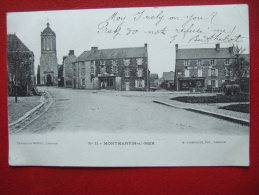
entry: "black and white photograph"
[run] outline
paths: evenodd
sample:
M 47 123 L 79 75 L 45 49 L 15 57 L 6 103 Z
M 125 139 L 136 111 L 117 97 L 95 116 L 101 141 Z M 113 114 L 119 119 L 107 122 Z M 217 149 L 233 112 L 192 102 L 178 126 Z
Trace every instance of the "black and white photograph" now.
M 249 166 L 249 144 L 250 92 L 249 87 L 250 67 L 248 6 L 244 4 L 230 5 L 120 8 L 24 12 L 7 13 L 7 62 L 9 154 L 9 165 L 14 166 L 61 166 L 94 167 L 211 166 Z

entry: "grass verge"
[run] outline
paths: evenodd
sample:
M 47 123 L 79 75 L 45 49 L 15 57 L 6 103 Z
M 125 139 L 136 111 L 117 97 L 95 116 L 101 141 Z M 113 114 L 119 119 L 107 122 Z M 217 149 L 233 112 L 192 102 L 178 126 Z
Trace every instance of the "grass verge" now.
M 227 96 L 223 95 L 219 94 L 221 95 L 209 96 L 181 96 L 173 98 L 170 99 L 173 100 L 174 100 L 187 103 L 222 103 L 239 102 L 248 102 L 249 100 L 249 95 L 245 94 L 238 95 L 232 96 Z
M 233 105 L 223 106 L 218 109 L 222 109 L 229 110 L 239 112 L 245 113 L 249 113 L 250 111 L 249 106 L 250 108 L 250 104 L 231 104 Z

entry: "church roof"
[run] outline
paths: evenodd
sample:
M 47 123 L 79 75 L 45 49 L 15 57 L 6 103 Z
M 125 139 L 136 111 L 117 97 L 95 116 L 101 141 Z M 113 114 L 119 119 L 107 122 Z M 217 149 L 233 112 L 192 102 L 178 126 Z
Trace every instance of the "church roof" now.
M 147 57 L 147 51 L 145 47 L 134 47 L 130 48 L 125 48 L 107 49 L 103 49 L 99 50 L 98 48 L 93 49 L 89 51 L 84 51 L 77 59 L 77 61 L 99 60 L 111 59 L 128 58 L 143 57 Z
M 47 27 L 42 31 L 41 35 L 54 35 L 55 37 L 55 32 L 49 27 L 50 25 L 51 24 L 47 23 Z

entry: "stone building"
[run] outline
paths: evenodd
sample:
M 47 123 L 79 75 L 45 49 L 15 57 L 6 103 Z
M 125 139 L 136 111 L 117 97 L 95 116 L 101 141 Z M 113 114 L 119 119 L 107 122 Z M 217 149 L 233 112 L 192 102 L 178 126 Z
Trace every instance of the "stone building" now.
M 37 84 L 44 85 L 57 85 L 58 81 L 58 65 L 57 61 L 56 44 L 56 36 L 55 32 L 51 29 L 49 23 L 47 23 L 47 27 L 41 33 L 41 49 L 40 66 L 39 71 L 40 69 L 40 83 Z
M 64 87 L 71 88 L 72 88 L 73 71 L 73 64 L 76 60 L 76 56 L 74 54 L 74 50 L 70 50 L 68 56 L 64 56 L 63 59 L 63 73 L 64 83 Z
M 15 95 L 16 91 L 14 86 L 17 86 L 17 95 L 31 95 L 33 90 L 35 86 L 34 63 L 34 56 L 33 52 L 29 50 L 23 42 L 14 34 L 9 34 L 7 37 L 7 49 L 8 81 L 8 95 Z
M 216 44 L 215 48 L 202 48 L 180 49 L 178 48 L 178 44 L 175 45 L 176 53 L 175 74 L 175 78 L 176 90 L 190 90 L 190 88 L 200 89 L 215 90 L 219 90 L 221 86 L 224 82 L 234 80 L 233 68 L 235 68 L 231 65 L 235 62 L 236 58 L 233 51 L 233 47 L 225 48 L 220 48 L 220 44 Z
M 162 80 L 161 87 L 162 87 L 169 90 L 173 90 L 174 88 L 174 79 L 175 75 L 174 71 L 169 71 L 171 72 L 163 72 L 161 80 Z
M 101 50 L 96 47 L 92 47 L 90 51 L 86 51 L 81 54 L 73 65 L 73 78 L 72 82 L 73 88 L 94 89 L 104 89 L 125 90 L 127 91 L 132 90 L 138 90 L 140 91 L 149 90 L 149 78 L 148 59 L 147 44 L 143 47 L 126 48 L 108 49 L 101 49 Z

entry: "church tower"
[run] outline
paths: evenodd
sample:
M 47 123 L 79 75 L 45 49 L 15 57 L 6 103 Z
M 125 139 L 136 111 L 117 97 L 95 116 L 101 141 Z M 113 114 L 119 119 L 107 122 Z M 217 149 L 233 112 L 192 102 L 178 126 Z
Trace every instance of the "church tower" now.
M 57 85 L 58 81 L 58 67 L 56 49 L 56 35 L 54 31 L 50 28 L 50 24 L 48 23 L 47 22 L 47 27 L 41 33 L 41 48 L 40 67 L 40 84 L 43 85 Z

